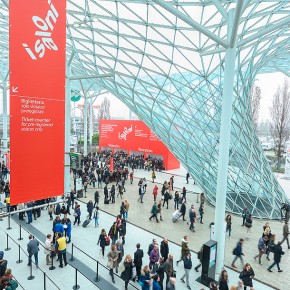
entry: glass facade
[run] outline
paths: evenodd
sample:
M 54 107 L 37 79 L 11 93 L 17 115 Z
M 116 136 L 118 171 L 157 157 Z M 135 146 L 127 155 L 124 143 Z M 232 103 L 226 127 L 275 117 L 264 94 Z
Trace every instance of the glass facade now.
M 233 111 L 231 122 L 231 142 L 230 147 L 226 209 L 234 213 L 240 213 L 246 204 L 255 216 L 262 218 L 279 218 L 281 204 L 286 198 L 270 167 L 259 142 L 252 119 L 249 91 L 258 74 L 281 71 L 288 75 L 288 63 L 290 47 L 288 27 L 290 23 L 289 11 L 290 5 L 289 1 L 235 1 L 193 0 L 189 1 L 137 0 L 109 0 L 105 1 L 85 0 L 67 0 L 67 59 L 75 51 L 71 69 L 73 76 L 92 76 L 102 74 L 114 74 L 105 78 L 90 78 L 82 82 L 83 87 L 94 91 L 107 90 L 120 99 L 149 126 L 183 164 L 205 193 L 210 203 L 215 205 L 218 163 L 219 141 L 222 96 L 224 81 L 225 50 L 232 45 L 232 40 L 236 40 L 236 54 Z M 0 4 L 0 37 L 1 73 L 3 78 L 8 70 L 8 1 L 2 0 Z M 72 81 L 72 89 L 80 89 L 80 81 Z M 234 14 L 229 13 L 233 9 Z

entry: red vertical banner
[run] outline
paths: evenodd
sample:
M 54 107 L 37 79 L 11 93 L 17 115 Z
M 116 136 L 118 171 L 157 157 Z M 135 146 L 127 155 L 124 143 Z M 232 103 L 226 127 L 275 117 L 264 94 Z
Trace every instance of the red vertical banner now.
M 114 160 L 112 156 L 110 159 L 110 171 L 114 171 Z
M 64 186 L 64 133 L 65 111 L 65 75 L 66 19 L 66 0 L 9 0 L 9 9 L 10 24 L 9 33 L 10 81 L 10 138 L 11 160 L 11 205 L 32 200 L 36 200 L 63 194 Z

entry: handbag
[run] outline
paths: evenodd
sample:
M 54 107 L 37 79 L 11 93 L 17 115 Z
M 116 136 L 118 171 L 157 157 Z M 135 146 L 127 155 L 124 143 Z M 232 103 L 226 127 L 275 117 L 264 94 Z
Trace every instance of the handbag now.
M 110 245 L 110 237 L 106 237 L 105 240 L 105 245 L 108 246 Z
M 144 282 L 143 282 L 140 280 L 138 280 L 138 284 L 142 287 L 144 286 Z

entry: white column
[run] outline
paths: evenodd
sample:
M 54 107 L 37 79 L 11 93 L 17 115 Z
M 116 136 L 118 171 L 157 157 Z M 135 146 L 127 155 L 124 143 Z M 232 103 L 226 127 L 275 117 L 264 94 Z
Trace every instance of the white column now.
M 88 100 L 87 99 L 87 92 L 84 92 L 84 155 L 87 155 L 88 151 L 87 153 L 87 135 L 88 131 L 87 124 L 88 126 L 87 121 L 87 104 Z
M 226 197 L 228 173 L 229 152 L 230 144 L 231 122 L 232 115 L 233 93 L 235 68 L 236 50 L 235 46 L 232 48 L 226 48 L 225 65 L 223 89 L 222 109 L 221 118 L 221 122 L 219 144 L 218 170 L 217 183 L 216 203 L 215 210 L 215 228 L 214 237 L 218 244 L 217 250 L 216 273 L 220 273 L 224 265 L 225 238 L 224 227 L 225 217 Z M 231 32 L 233 16 L 233 10 L 229 10 L 229 15 L 228 38 L 229 41 Z

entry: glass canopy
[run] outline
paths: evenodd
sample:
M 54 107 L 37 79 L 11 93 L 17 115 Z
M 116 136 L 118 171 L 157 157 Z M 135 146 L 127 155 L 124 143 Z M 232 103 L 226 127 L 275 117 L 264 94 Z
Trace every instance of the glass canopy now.
M 106 90 L 120 99 L 153 130 L 183 164 L 205 193 L 210 203 L 215 205 L 218 163 L 219 141 L 222 97 L 224 82 L 225 50 L 236 42 L 236 55 L 234 83 L 234 98 L 232 120 L 226 208 L 233 213 L 240 213 L 246 204 L 256 217 L 266 218 L 278 218 L 281 202 L 287 198 L 272 172 L 261 147 L 252 121 L 249 92 L 257 74 L 281 71 L 288 76 L 290 44 L 289 30 L 290 20 L 290 4 L 288 0 L 237 0 L 186 0 L 180 1 L 146 0 L 67 0 L 67 60 L 73 55 L 71 70 L 75 80 L 70 83 L 75 90 L 82 87 L 86 90 L 97 91 Z M 0 69 L 2 80 L 8 75 L 8 12 L 9 0 L 0 0 Z M 87 76 L 87 80 L 76 80 L 78 76 L 82 77 Z

